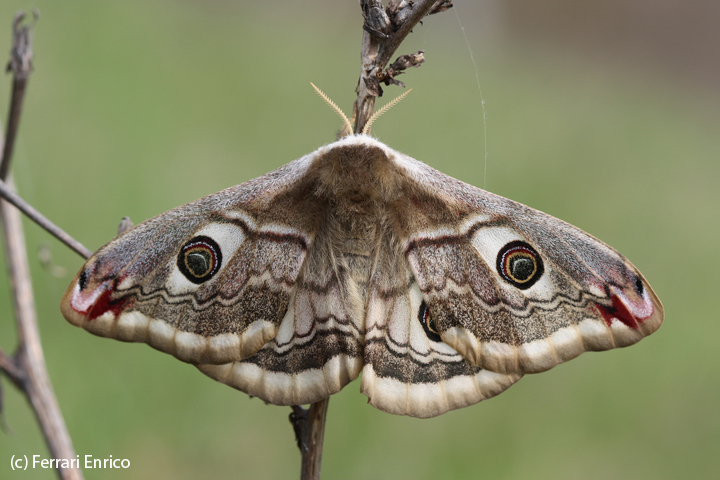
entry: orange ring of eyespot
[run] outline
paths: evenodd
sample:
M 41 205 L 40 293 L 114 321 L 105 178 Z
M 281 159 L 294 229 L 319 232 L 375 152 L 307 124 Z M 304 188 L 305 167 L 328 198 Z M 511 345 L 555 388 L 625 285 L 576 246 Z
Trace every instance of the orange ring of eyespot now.
M 213 251 L 204 245 L 196 245 L 195 247 L 189 248 L 184 251 L 184 258 L 186 266 L 191 273 L 195 276 L 199 278 L 205 277 L 209 273 L 211 272 L 215 263 L 215 256 Z M 200 252 L 208 252 L 210 257 L 210 262 L 207 262 L 207 268 L 202 272 L 197 272 L 189 262 L 189 257 L 193 254 Z

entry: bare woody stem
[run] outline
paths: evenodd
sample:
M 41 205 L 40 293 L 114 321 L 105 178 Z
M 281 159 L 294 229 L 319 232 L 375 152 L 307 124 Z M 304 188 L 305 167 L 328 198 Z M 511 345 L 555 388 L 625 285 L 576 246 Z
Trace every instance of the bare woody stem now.
M 7 71 L 13 71 L 13 86 L 11 98 L 11 103 L 6 132 L 2 158 L 0 162 L 0 179 L 5 180 L 8 175 L 15 140 L 19 126 L 20 117 L 22 110 L 26 85 L 32 70 L 32 28 L 28 25 L 21 25 L 26 15 L 22 12 L 18 12 L 13 21 L 13 43 L 10 60 L 7 66 Z M 37 20 L 39 14 L 35 10 L 33 19 Z
M 18 332 L 18 349 L 12 358 L 0 351 L 0 368 L 27 397 L 36 415 L 52 457 L 60 459 L 74 459 L 76 455 L 48 375 L 41 345 L 26 249 L 20 214 L 13 206 L 4 201 L 0 201 L 0 220 L 2 218 L 4 243 Z M 21 26 L 25 14 L 20 13 L 15 16 L 13 24 L 13 41 L 12 56 L 9 67 L 14 73 L 13 90 L 8 127 L 3 149 L 3 156 L 0 162 L 0 179 L 5 180 L 9 171 L 15 139 L 18 129 L 25 89 L 31 71 L 32 53 L 31 43 L 32 35 L 30 26 Z M 82 474 L 78 468 L 58 469 L 59 477 L 64 480 L 82 480 Z
M 0 196 L 14 205 L 34 221 L 77 253 L 85 258 L 89 257 L 91 252 L 69 235 L 56 226 L 21 198 L 14 191 L 5 181 L 8 174 L 22 110 L 25 91 L 29 77 L 32 72 L 32 25 L 21 25 L 26 14 L 19 12 L 13 20 L 13 43 L 10 60 L 6 69 L 13 72 L 13 87 L 11 97 L 11 102 L 4 145 L 2 149 L 2 158 L 0 162 Z M 33 13 L 35 22 L 40 17 L 36 9 Z
M 405 38 L 426 15 L 439 13 L 452 7 L 451 0 L 422 0 L 414 2 L 408 2 L 404 0 L 391 0 L 386 8 L 380 0 L 360 0 L 364 19 L 362 49 L 361 72 L 356 90 L 357 98 L 352 109 L 356 133 L 362 132 L 366 124 L 373 114 L 375 98 L 382 95 L 381 83 L 403 85 L 393 78 L 407 68 L 420 65 L 424 60 L 422 51 L 409 55 L 404 55 L 397 59 L 390 68 L 385 69 L 390 59 Z M 319 480 L 320 475 L 325 424 L 329 398 L 313 404 L 309 409 L 293 405 L 289 420 L 293 426 L 297 442 L 302 458 L 301 480 Z
M 302 457 L 301 466 L 301 480 L 319 480 L 320 478 L 324 434 L 327 410 L 329 403 L 329 397 L 311 405 L 308 409 L 298 406 L 292 406 L 293 411 L 289 417 L 295 433 L 296 441 Z

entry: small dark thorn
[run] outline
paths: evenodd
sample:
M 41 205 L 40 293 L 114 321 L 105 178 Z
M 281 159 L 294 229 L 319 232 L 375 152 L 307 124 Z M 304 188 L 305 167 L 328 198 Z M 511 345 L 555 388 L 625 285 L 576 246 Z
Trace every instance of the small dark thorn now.
M 130 218 L 131 217 L 126 216 L 124 217 L 123 217 L 118 227 L 118 235 L 119 235 L 125 232 L 133 227 L 134 225 Z

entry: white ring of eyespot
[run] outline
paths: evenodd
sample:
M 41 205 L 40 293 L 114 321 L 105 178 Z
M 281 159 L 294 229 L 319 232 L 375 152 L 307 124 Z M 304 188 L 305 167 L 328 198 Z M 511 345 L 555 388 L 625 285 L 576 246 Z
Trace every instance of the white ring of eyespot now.
M 219 246 L 222 256 L 222 264 L 214 275 L 220 273 L 225 266 L 246 239 L 245 233 L 239 226 L 229 223 L 212 223 L 205 226 L 193 234 L 191 238 L 199 236 L 205 236 L 214 240 Z M 172 263 L 172 272 L 166 284 L 166 288 L 169 294 L 174 295 L 183 295 L 197 290 L 202 284 L 196 284 L 188 280 L 183 273 L 178 269 L 176 256 L 170 260 Z

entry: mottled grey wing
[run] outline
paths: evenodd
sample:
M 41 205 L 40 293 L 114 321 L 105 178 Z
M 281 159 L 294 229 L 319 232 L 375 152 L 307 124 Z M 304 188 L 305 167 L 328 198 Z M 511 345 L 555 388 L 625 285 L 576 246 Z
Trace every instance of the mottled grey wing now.
M 416 210 L 405 216 L 405 231 L 398 235 L 404 239 L 404 254 L 429 312 L 428 322 L 441 339 L 474 365 L 499 373 L 531 373 L 545 371 L 586 351 L 603 350 L 630 345 L 659 328 L 663 319 L 663 306 L 639 271 L 617 251 L 579 229 L 548 215 L 512 201 L 468 185 L 401 154 L 396 154 L 395 163 L 405 169 L 414 186 L 406 195 Z
M 313 217 L 298 213 L 314 209 L 300 193 L 305 186 L 305 172 L 312 161 L 312 157 L 303 157 L 271 173 L 172 210 L 140 224 L 116 238 L 96 252 L 82 268 L 64 295 L 61 306 L 64 316 L 72 323 L 98 335 L 126 341 L 145 342 L 186 362 L 199 363 L 222 363 L 249 357 L 274 337 L 286 313 L 304 260 L 317 228 Z

